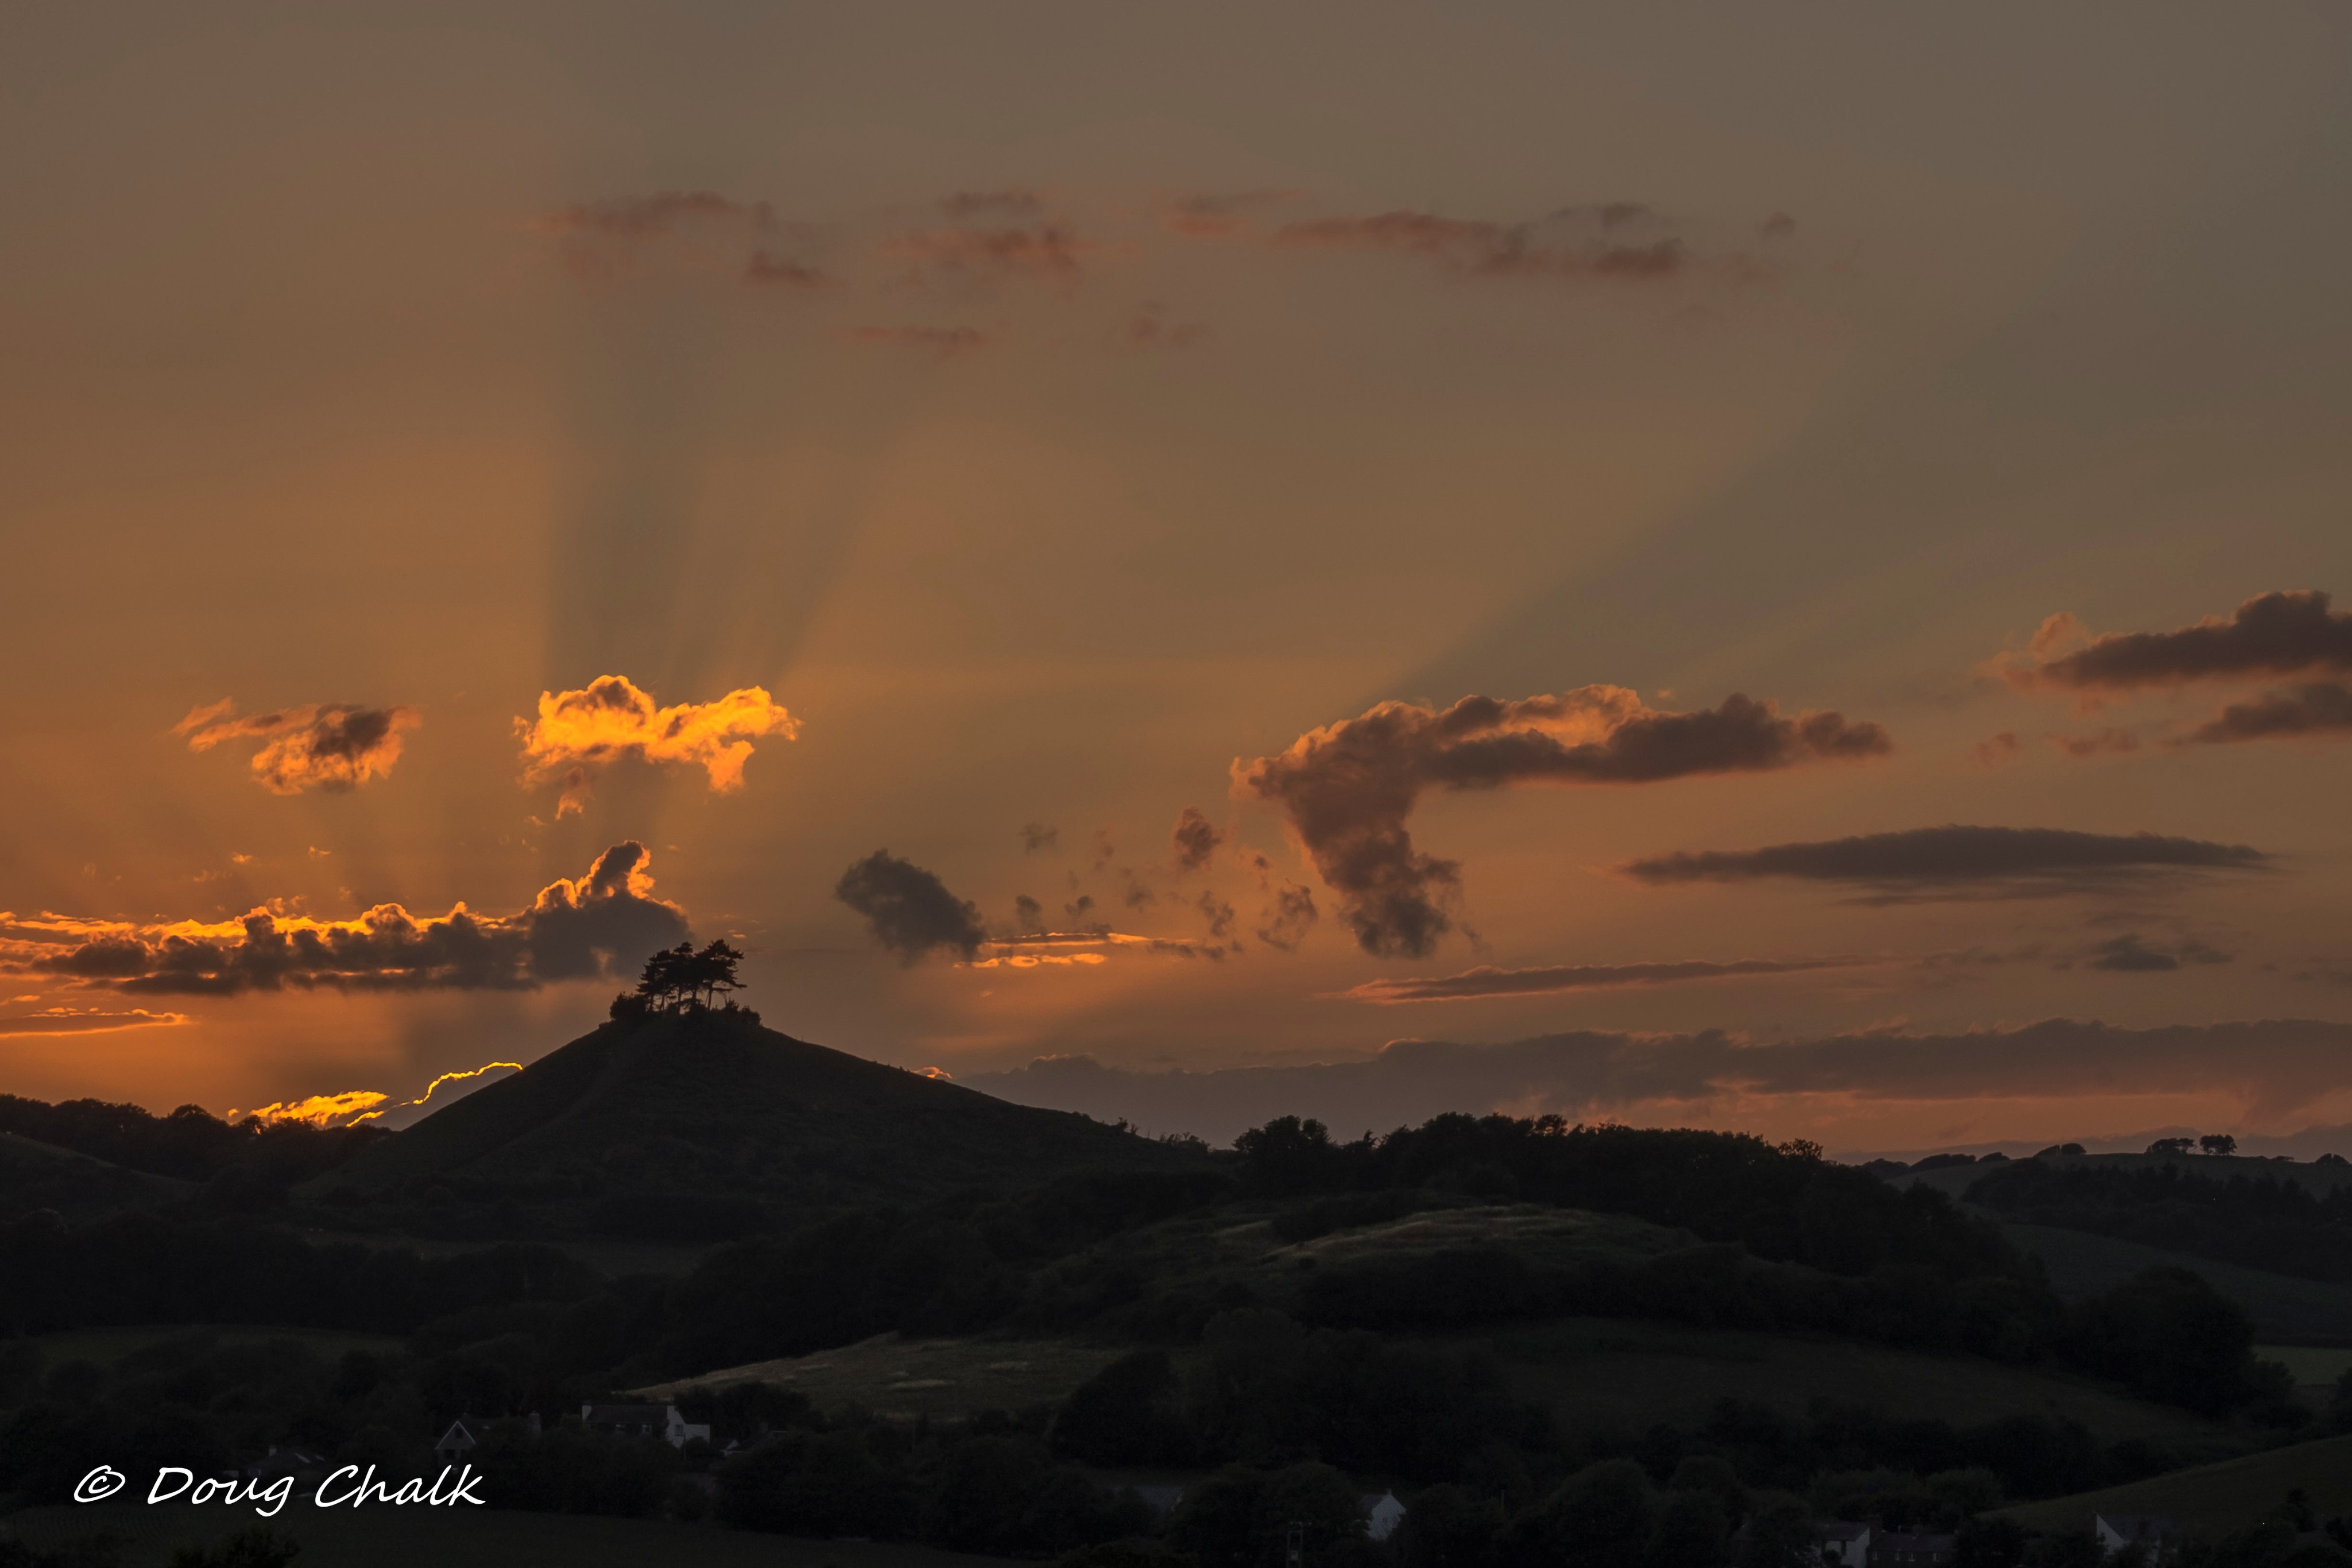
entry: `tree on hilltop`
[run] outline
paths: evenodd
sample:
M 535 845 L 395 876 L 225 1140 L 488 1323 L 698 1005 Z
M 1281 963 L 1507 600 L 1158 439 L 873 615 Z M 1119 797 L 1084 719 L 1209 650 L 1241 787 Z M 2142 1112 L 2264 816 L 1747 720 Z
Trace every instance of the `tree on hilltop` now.
M 673 1013 L 707 1010 L 718 1005 L 722 996 L 744 988 L 737 971 L 744 955 L 722 940 L 714 940 L 698 952 L 688 941 L 654 954 L 646 960 L 641 979 L 634 991 L 614 998 L 614 1017 L 654 1012 Z

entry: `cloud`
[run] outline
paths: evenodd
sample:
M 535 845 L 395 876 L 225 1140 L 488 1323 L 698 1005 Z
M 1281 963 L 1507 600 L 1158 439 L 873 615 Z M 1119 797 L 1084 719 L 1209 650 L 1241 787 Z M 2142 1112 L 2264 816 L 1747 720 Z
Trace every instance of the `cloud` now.
M 2320 682 L 2267 693 L 2255 699 L 2225 706 L 2219 715 L 2174 745 L 2222 744 L 2259 739 L 2327 737 L 2352 733 L 2352 685 Z
M 998 227 L 958 226 L 903 232 L 884 237 L 878 250 L 884 257 L 904 264 L 908 281 L 920 285 L 937 278 L 976 285 L 1022 277 L 1041 279 L 1065 291 L 1075 289 L 1082 278 L 1081 256 L 1091 248 L 1057 224 Z
M 2139 737 L 2126 729 L 2109 727 L 2078 736 L 2051 735 L 2045 737 L 2055 747 L 2070 758 L 2080 760 L 2104 755 L 2120 755 L 2137 752 L 2140 747 Z
M 964 967 L 979 969 L 1006 968 L 1020 969 L 1097 966 L 1118 954 L 1157 955 L 1222 959 L 1228 949 L 1219 945 L 1118 932 L 1105 927 L 1068 932 L 1036 932 L 1012 938 L 989 938 L 981 944 L 989 956 L 967 957 Z
M 2084 967 L 2098 970 L 2125 973 L 2174 972 L 2188 965 L 2211 965 L 2231 962 L 2231 956 L 2190 939 L 2169 952 L 2146 945 L 2137 934 L 2125 934 L 2097 946 Z
M 313 789 L 343 793 L 388 772 L 402 754 L 404 735 L 422 723 L 415 710 L 400 705 L 378 709 L 342 704 L 307 706 L 237 717 L 232 698 L 194 707 L 171 731 L 186 737 L 191 751 L 203 752 L 233 740 L 259 738 L 266 742 L 251 758 L 250 768 L 256 781 L 274 794 L 293 795 Z
M 2063 830 L 1946 825 L 1739 851 L 1680 852 L 1632 861 L 1615 868 L 1620 873 L 1651 885 L 1738 882 L 1782 878 L 1837 883 L 1870 889 L 1884 901 L 1937 897 L 2020 898 L 2108 890 L 2122 884 L 2144 884 L 2168 876 L 2266 870 L 2272 863 L 2264 853 L 2247 846 L 2147 833 L 2104 834 Z
M 1475 277 L 1553 277 L 1643 281 L 1672 277 L 1685 271 L 1690 259 L 1680 239 L 1670 235 L 1637 245 L 1606 237 L 1607 230 L 1645 211 L 1639 204 L 1611 204 L 1601 207 L 1567 209 L 1542 221 L 1513 224 L 1448 218 L 1417 211 L 1397 210 L 1367 216 L 1337 216 L 1286 225 L 1273 238 L 1278 247 L 1297 250 L 1339 250 L 1417 256 L 1434 261 L 1449 272 Z M 1562 230 L 1577 219 L 1592 218 L 1601 232 L 1580 235 Z
M 1318 920 L 1318 912 L 1311 889 L 1302 883 L 1286 881 L 1268 891 L 1267 899 L 1260 913 L 1255 933 L 1260 941 L 1280 951 L 1295 951 Z
M 1081 1057 L 1042 1058 L 1014 1071 L 965 1075 L 960 1082 L 1003 1098 L 1227 1142 L 1241 1131 L 1285 1113 L 1318 1117 L 1343 1135 L 1418 1124 L 1441 1112 L 1558 1113 L 1578 1120 L 1633 1119 L 1755 1124 L 1783 1104 L 1824 1103 L 1842 1114 L 1902 1102 L 2030 1102 L 2073 1097 L 2201 1094 L 2234 1100 L 2260 1122 L 2293 1116 L 2343 1091 L 2342 1063 L 2352 1055 L 2352 1024 L 2304 1020 L 2248 1021 L 2132 1030 L 2059 1018 L 2021 1027 L 1945 1034 L 1867 1031 L 1765 1043 L 1718 1031 L 1662 1036 L 1580 1030 L 1495 1045 L 1402 1040 L 1366 1058 L 1319 1064 L 1137 1072 Z
M 2287 675 L 2309 672 L 2352 672 L 2352 614 L 2332 612 L 2327 593 L 2313 591 L 2271 592 L 2243 601 L 2229 618 L 2211 617 L 2173 632 L 2116 633 L 2088 639 L 2075 617 L 2063 613 L 2047 619 L 2032 642 L 2030 663 L 2008 664 L 2002 673 L 2019 689 L 2054 689 L 2079 692 L 2117 692 L 2177 685 L 2199 680 Z M 2084 645 L 2059 652 L 2077 641 Z
M 2005 766 L 2019 759 L 2023 755 L 2023 744 L 2014 732 L 2002 731 L 1977 743 L 1971 747 L 1971 758 L 1980 767 L 1990 768 Z
M 1144 301 L 1114 338 L 1118 347 L 1132 352 L 1186 348 L 1206 340 L 1213 333 L 1204 322 L 1173 322 L 1165 319 L 1165 307 L 1158 301 Z
M 1019 187 L 995 191 L 955 193 L 942 198 L 939 204 L 940 210 L 948 216 L 958 219 L 995 216 L 1015 219 L 1025 219 L 1043 215 L 1044 200 L 1035 193 Z
M 1785 212 L 1774 212 L 1759 225 L 1759 236 L 1768 240 L 1785 239 L 1793 236 L 1796 229 L 1795 220 Z
M 1058 827 L 1034 821 L 1024 823 L 1020 831 L 1024 853 L 1035 853 L 1058 847 Z
M 847 868 L 835 885 L 835 896 L 866 918 L 875 939 L 909 966 L 938 948 L 949 948 L 970 959 L 989 938 L 974 904 L 956 898 L 934 873 L 878 850 Z
M 179 1026 L 192 1021 L 187 1015 L 175 1012 L 156 1012 L 142 1009 L 110 1010 L 53 1007 L 30 1014 L 0 1018 L 0 1035 L 59 1035 L 106 1032 L 142 1028 Z
M 1613 966 L 1557 966 L 1513 969 L 1482 966 L 1451 976 L 1379 978 L 1335 994 L 1340 999 L 1383 1004 L 1485 999 L 1489 998 L 1557 994 L 1584 989 L 1664 985 L 1688 981 L 1776 975 L 1853 967 L 1874 961 L 1866 958 L 1845 956 L 1791 960 L 1676 961 Z
M 822 289 L 838 287 L 839 281 L 814 266 L 792 257 L 760 249 L 754 251 L 744 266 L 743 281 L 752 285 L 809 289 Z
M 1163 198 L 1155 204 L 1160 225 L 1168 232 L 1191 237 L 1229 237 L 1248 228 L 1251 214 L 1261 207 L 1296 200 L 1302 193 L 1293 190 L 1256 190 L 1228 193 L 1196 193 Z
M 647 954 L 685 938 L 689 928 L 682 909 L 654 895 L 646 848 L 632 840 L 611 847 L 578 879 L 559 879 L 541 890 L 529 908 L 509 915 L 478 915 L 459 904 L 445 915 L 418 918 L 396 903 L 378 905 L 352 920 L 322 921 L 260 907 L 233 920 L 148 925 L 61 920 L 0 923 L 0 968 L 57 977 L 95 988 L 141 994 L 230 995 L 252 991 L 309 990 L 532 989 L 549 982 L 627 974 Z
M 365 1119 L 390 1098 L 387 1094 L 373 1091 L 351 1091 L 334 1094 L 315 1095 L 298 1101 L 270 1103 L 244 1113 L 232 1109 L 226 1117 L 231 1123 L 251 1118 L 266 1124 L 298 1123 L 321 1128 L 340 1127 Z
M 1825 711 L 1782 718 L 1773 705 L 1734 694 L 1717 709 L 1677 712 L 1651 709 L 1625 687 L 1593 685 L 1516 702 L 1468 696 L 1442 711 L 1399 702 L 1382 703 L 1360 716 L 1308 732 L 1280 755 L 1233 766 L 1236 791 L 1277 804 L 1322 879 L 1341 896 L 1341 913 L 1364 951 L 1422 956 L 1453 926 L 1447 908 L 1459 894 L 1458 863 L 1416 852 L 1403 826 L 1421 793 L 1433 787 L 1459 790 L 1526 783 L 1636 784 L 1701 775 L 1779 769 L 1811 760 L 1876 757 L 1893 749 L 1883 728 Z
M 704 768 L 712 791 L 727 794 L 740 788 L 754 738 L 773 734 L 789 740 L 796 737 L 800 724 L 761 686 L 740 688 L 709 703 L 658 706 L 653 696 L 622 675 L 604 675 L 583 689 L 540 695 L 537 720 L 515 719 L 515 728 L 522 742 L 523 782 L 530 787 L 561 777 L 565 782 L 557 815 L 583 809 L 592 770 L 631 755 L 649 763 L 683 763 Z
M 538 225 L 546 232 L 625 239 L 641 239 L 666 235 L 685 225 L 709 221 L 746 221 L 764 228 L 773 217 L 767 203 L 743 204 L 709 191 L 667 192 L 571 205 L 543 216 Z
M 848 329 L 844 335 L 847 341 L 858 344 L 914 349 L 934 355 L 942 361 L 959 358 L 976 351 L 993 341 L 992 335 L 976 329 L 962 327 L 901 326 L 898 327 L 861 326 Z
M 1216 850 L 1226 839 L 1227 833 L 1195 807 L 1186 806 L 1180 814 L 1171 833 L 1179 871 L 1196 871 L 1209 864 Z

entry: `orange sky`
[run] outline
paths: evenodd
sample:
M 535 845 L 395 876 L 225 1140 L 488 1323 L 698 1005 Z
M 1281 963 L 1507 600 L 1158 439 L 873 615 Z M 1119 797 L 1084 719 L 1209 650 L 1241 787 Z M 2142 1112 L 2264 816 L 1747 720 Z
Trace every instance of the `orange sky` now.
M 2060 661 L 2105 634 L 2176 632 L 2268 593 L 2352 592 L 2346 22 L 2309 6 L 1650 7 L 857 6 L 387 6 L 12 16 L 0 48 L 0 1092 L 240 1108 L 364 1091 L 413 1101 L 440 1074 L 540 1055 L 599 1019 L 622 972 L 675 928 L 739 940 L 766 1021 L 823 1043 L 969 1078 L 1067 1054 L 1136 1071 L 1363 1060 L 1399 1038 L 1495 1046 L 1572 1031 L 1831 1044 L 1837 1073 L 1709 1068 L 1664 1099 L 1585 1057 L 1549 1057 L 1507 1085 L 1447 1064 L 1412 1095 L 1831 1135 L 1841 1148 L 2352 1120 L 2351 837 L 2336 611 L 2294 599 L 2289 653 L 2198 664 L 2194 638 L 2087 685 Z M 2345 1032 L 2131 1036 L 2117 1057 L 2063 1043 L 2049 1074 L 1968 1043 L 2052 1019 L 2149 1030 L 2305 1019 Z M 891 888 L 835 896 L 877 848 L 946 890 L 931 927 Z M 2063 831 L 2087 840 L 1918 839 L 1945 825 Z M 945 931 L 911 956 L 876 936 Z

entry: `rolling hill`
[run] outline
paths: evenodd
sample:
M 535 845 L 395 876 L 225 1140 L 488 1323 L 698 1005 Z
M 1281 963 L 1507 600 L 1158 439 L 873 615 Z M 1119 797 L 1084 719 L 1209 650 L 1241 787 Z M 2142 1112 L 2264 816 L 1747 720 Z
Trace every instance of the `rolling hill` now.
M 607 1218 L 606 1232 L 662 1234 L 664 1195 L 786 1210 L 929 1197 L 954 1190 L 1025 1185 L 1079 1168 L 1184 1169 L 1202 1156 L 1073 1114 L 1016 1105 L 939 1080 L 790 1038 L 738 1015 L 656 1016 L 608 1024 L 413 1125 L 310 1184 L 304 1196 L 343 1206 L 393 1195 L 547 1207 L 592 1206 Z

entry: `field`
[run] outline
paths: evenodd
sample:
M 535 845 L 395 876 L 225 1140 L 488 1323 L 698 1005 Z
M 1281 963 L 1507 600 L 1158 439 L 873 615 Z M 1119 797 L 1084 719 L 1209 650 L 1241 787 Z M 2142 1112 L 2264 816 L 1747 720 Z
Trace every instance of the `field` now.
M 822 1410 L 855 1405 L 894 1417 L 950 1417 L 982 1409 L 1016 1410 L 1034 1404 L 1057 1401 L 1123 1352 L 1121 1348 L 1054 1340 L 1014 1341 L 905 1338 L 894 1333 L 807 1356 L 756 1363 L 635 1391 L 648 1398 L 667 1399 L 684 1388 L 759 1381 L 801 1392 Z
M 2069 1229 L 2004 1224 L 2002 1232 L 2014 1243 L 2042 1259 L 2053 1288 L 2064 1299 L 2076 1300 L 2100 1292 L 2149 1267 L 2167 1266 L 2191 1269 L 2247 1310 L 2262 1340 L 2282 1343 L 2352 1345 L 2352 1285 L 2302 1280 L 2147 1247 L 2137 1243 Z
M 1967 1426 L 2024 1410 L 2079 1420 L 2106 1443 L 2132 1437 L 2210 1437 L 2218 1449 L 2229 1440 L 2221 1428 L 2180 1412 L 2128 1398 L 2061 1375 L 2007 1367 L 1979 1360 L 1927 1355 L 1860 1342 L 1700 1330 L 1634 1321 L 1570 1318 L 1486 1334 L 1449 1336 L 1433 1343 L 1493 1353 L 1516 1393 L 1550 1406 L 1574 1429 L 1641 1430 L 1659 1422 L 1695 1427 L 1724 1396 L 1756 1402 L 1801 1416 L 1815 1399 L 1864 1405 Z M 768 1382 L 801 1391 L 822 1409 L 855 1405 L 896 1416 L 950 1417 L 985 1408 L 1013 1409 L 1061 1398 L 1122 1348 L 1064 1340 L 908 1340 L 885 1334 L 842 1349 L 732 1368 L 636 1391 L 650 1398 L 669 1398 L 685 1387 L 742 1381 Z
M 2103 1490 L 2012 1507 L 2001 1511 L 2037 1530 L 2075 1529 L 2086 1525 L 2093 1512 L 2168 1514 L 2190 1531 L 2212 1538 L 2259 1521 L 2294 1490 L 2302 1490 L 2318 1518 L 2352 1513 L 2352 1435 L 2293 1445 Z
M 268 1524 L 300 1543 L 299 1568 L 509 1568 L 520 1564 L 562 1564 L 565 1568 L 982 1568 L 997 1561 L 905 1544 L 799 1540 L 696 1525 L 460 1508 L 313 1509 L 298 1499 Z M 119 1502 L 85 1507 L 56 1506 L 27 1510 L 0 1520 L 0 1542 L 16 1534 L 35 1548 L 49 1548 L 102 1531 L 122 1542 L 124 1568 L 163 1568 L 178 1544 L 214 1542 L 254 1521 L 252 1513 L 168 1504 L 152 1508 Z

